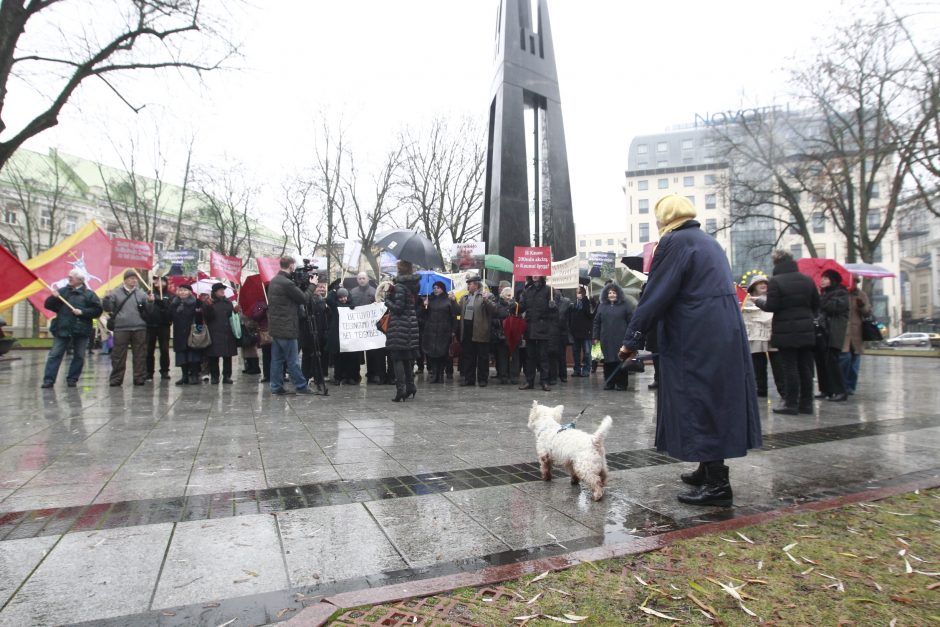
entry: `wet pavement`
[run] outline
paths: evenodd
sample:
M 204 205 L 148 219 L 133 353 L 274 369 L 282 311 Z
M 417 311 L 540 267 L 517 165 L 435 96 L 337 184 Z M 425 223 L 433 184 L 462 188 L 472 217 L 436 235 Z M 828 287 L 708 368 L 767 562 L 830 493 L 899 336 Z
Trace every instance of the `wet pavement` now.
M 0 385 L 6 396 L 0 423 L 0 625 L 90 623 L 103 625 L 198 624 L 261 624 L 291 617 L 301 607 L 329 594 L 465 571 L 623 541 L 901 481 L 940 475 L 940 360 L 908 357 L 864 357 L 859 393 L 847 403 L 818 402 L 815 415 L 777 416 L 764 407 L 765 448 L 731 462 L 735 508 L 689 508 L 677 502 L 678 474 L 690 467 L 652 450 L 655 393 L 646 389 L 650 373 L 633 378 L 628 392 L 603 392 L 601 378 L 571 379 L 550 394 L 497 385 L 473 389 L 419 382 L 417 400 L 392 404 L 393 387 L 368 385 L 331 388 L 329 397 L 271 397 L 256 377 L 242 375 L 232 386 L 175 386 L 159 379 L 142 387 L 109 388 L 107 356 L 91 357 L 78 388 L 39 389 L 44 352 L 23 352 L 21 361 L 0 363 Z M 605 500 L 595 503 L 557 471 L 553 483 L 541 483 L 526 415 L 532 399 L 566 405 L 568 417 L 589 406 L 579 424 L 590 431 L 606 413 L 615 419 L 607 444 L 610 481 Z

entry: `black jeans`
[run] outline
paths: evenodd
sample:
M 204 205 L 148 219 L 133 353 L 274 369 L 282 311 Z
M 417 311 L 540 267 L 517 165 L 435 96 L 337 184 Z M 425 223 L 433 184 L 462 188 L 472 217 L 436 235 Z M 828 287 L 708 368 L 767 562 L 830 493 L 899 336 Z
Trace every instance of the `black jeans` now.
M 489 373 L 489 342 L 476 342 L 472 340 L 473 328 L 473 321 L 465 321 L 464 323 L 461 343 L 462 355 L 461 373 L 467 383 L 488 383 Z
M 789 409 L 811 410 L 813 406 L 813 383 L 814 349 L 810 346 L 800 348 L 781 348 L 778 352 L 784 383 L 784 397 L 785 407 Z
M 559 339 L 557 342 L 553 341 L 549 341 L 551 349 L 549 355 L 550 355 L 549 374 L 550 381 L 554 384 L 559 379 L 566 381 L 568 376 L 567 367 L 567 349 L 568 345 L 566 339 Z
M 552 340 L 541 340 L 527 339 L 526 344 L 526 379 L 528 384 L 534 384 L 536 372 L 538 371 L 541 384 L 548 384 L 550 377 L 549 348 L 548 344 Z
M 220 373 L 219 368 L 219 359 L 222 359 L 222 377 L 226 379 L 231 379 L 232 373 L 232 357 L 208 357 L 209 370 L 213 381 L 218 381 Z
M 414 382 L 414 362 L 410 359 L 405 360 L 393 360 L 393 368 L 395 376 L 395 383 L 398 396 L 402 396 L 413 391 L 417 391 Z
M 153 377 L 155 370 L 155 352 L 158 344 L 160 352 L 160 370 L 161 375 L 168 375 L 170 367 L 169 342 L 170 336 L 170 327 L 165 326 L 147 328 L 147 376 Z
M 768 360 L 771 368 L 774 383 L 779 394 L 784 397 L 783 375 L 778 353 L 777 351 L 765 353 L 751 353 L 755 376 L 758 396 L 765 397 L 768 395 Z
M 821 393 L 828 395 L 845 394 L 846 392 L 841 368 L 839 364 L 839 359 L 840 351 L 837 349 L 827 348 L 828 349 L 817 348 L 814 355 L 815 359 L 818 386 Z

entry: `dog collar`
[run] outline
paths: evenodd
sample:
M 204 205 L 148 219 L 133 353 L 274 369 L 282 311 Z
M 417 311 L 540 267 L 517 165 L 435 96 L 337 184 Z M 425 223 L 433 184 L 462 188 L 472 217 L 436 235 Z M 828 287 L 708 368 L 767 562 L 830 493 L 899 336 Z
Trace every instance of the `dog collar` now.
M 566 430 L 572 429 L 576 427 L 576 423 L 572 422 L 564 424 L 562 424 L 557 433 L 559 433 Z

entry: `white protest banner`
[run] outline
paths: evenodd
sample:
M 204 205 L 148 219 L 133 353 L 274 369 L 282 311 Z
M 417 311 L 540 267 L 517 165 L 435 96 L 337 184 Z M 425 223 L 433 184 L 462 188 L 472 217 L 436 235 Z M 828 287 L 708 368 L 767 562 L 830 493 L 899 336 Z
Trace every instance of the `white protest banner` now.
M 362 247 L 361 241 L 350 240 L 346 240 L 344 244 L 342 260 L 342 265 L 345 269 L 349 270 L 353 269 L 358 270 Z
M 578 256 L 574 256 L 568 259 L 555 262 L 552 262 L 552 271 L 551 276 L 547 277 L 547 284 L 557 289 L 572 288 L 576 288 L 579 283 L 579 260 Z
M 452 274 L 444 274 L 452 281 L 452 292 L 462 292 L 467 291 L 467 275 L 464 273 L 456 273 Z
M 386 310 L 385 303 L 373 303 L 369 305 L 358 306 L 354 309 L 343 307 L 337 308 L 341 352 L 356 352 L 385 347 L 386 336 L 377 329 L 376 324 Z

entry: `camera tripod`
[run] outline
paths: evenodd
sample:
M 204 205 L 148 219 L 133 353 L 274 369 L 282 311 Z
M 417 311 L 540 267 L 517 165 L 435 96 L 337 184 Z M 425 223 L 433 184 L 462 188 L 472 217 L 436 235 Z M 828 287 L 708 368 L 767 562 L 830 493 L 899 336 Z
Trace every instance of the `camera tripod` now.
M 322 356 L 317 325 L 314 313 L 307 311 L 305 306 L 301 305 L 301 316 L 311 339 L 313 350 L 314 372 L 316 383 L 317 394 L 325 396 L 329 395 L 326 373 L 323 368 L 322 360 Z

